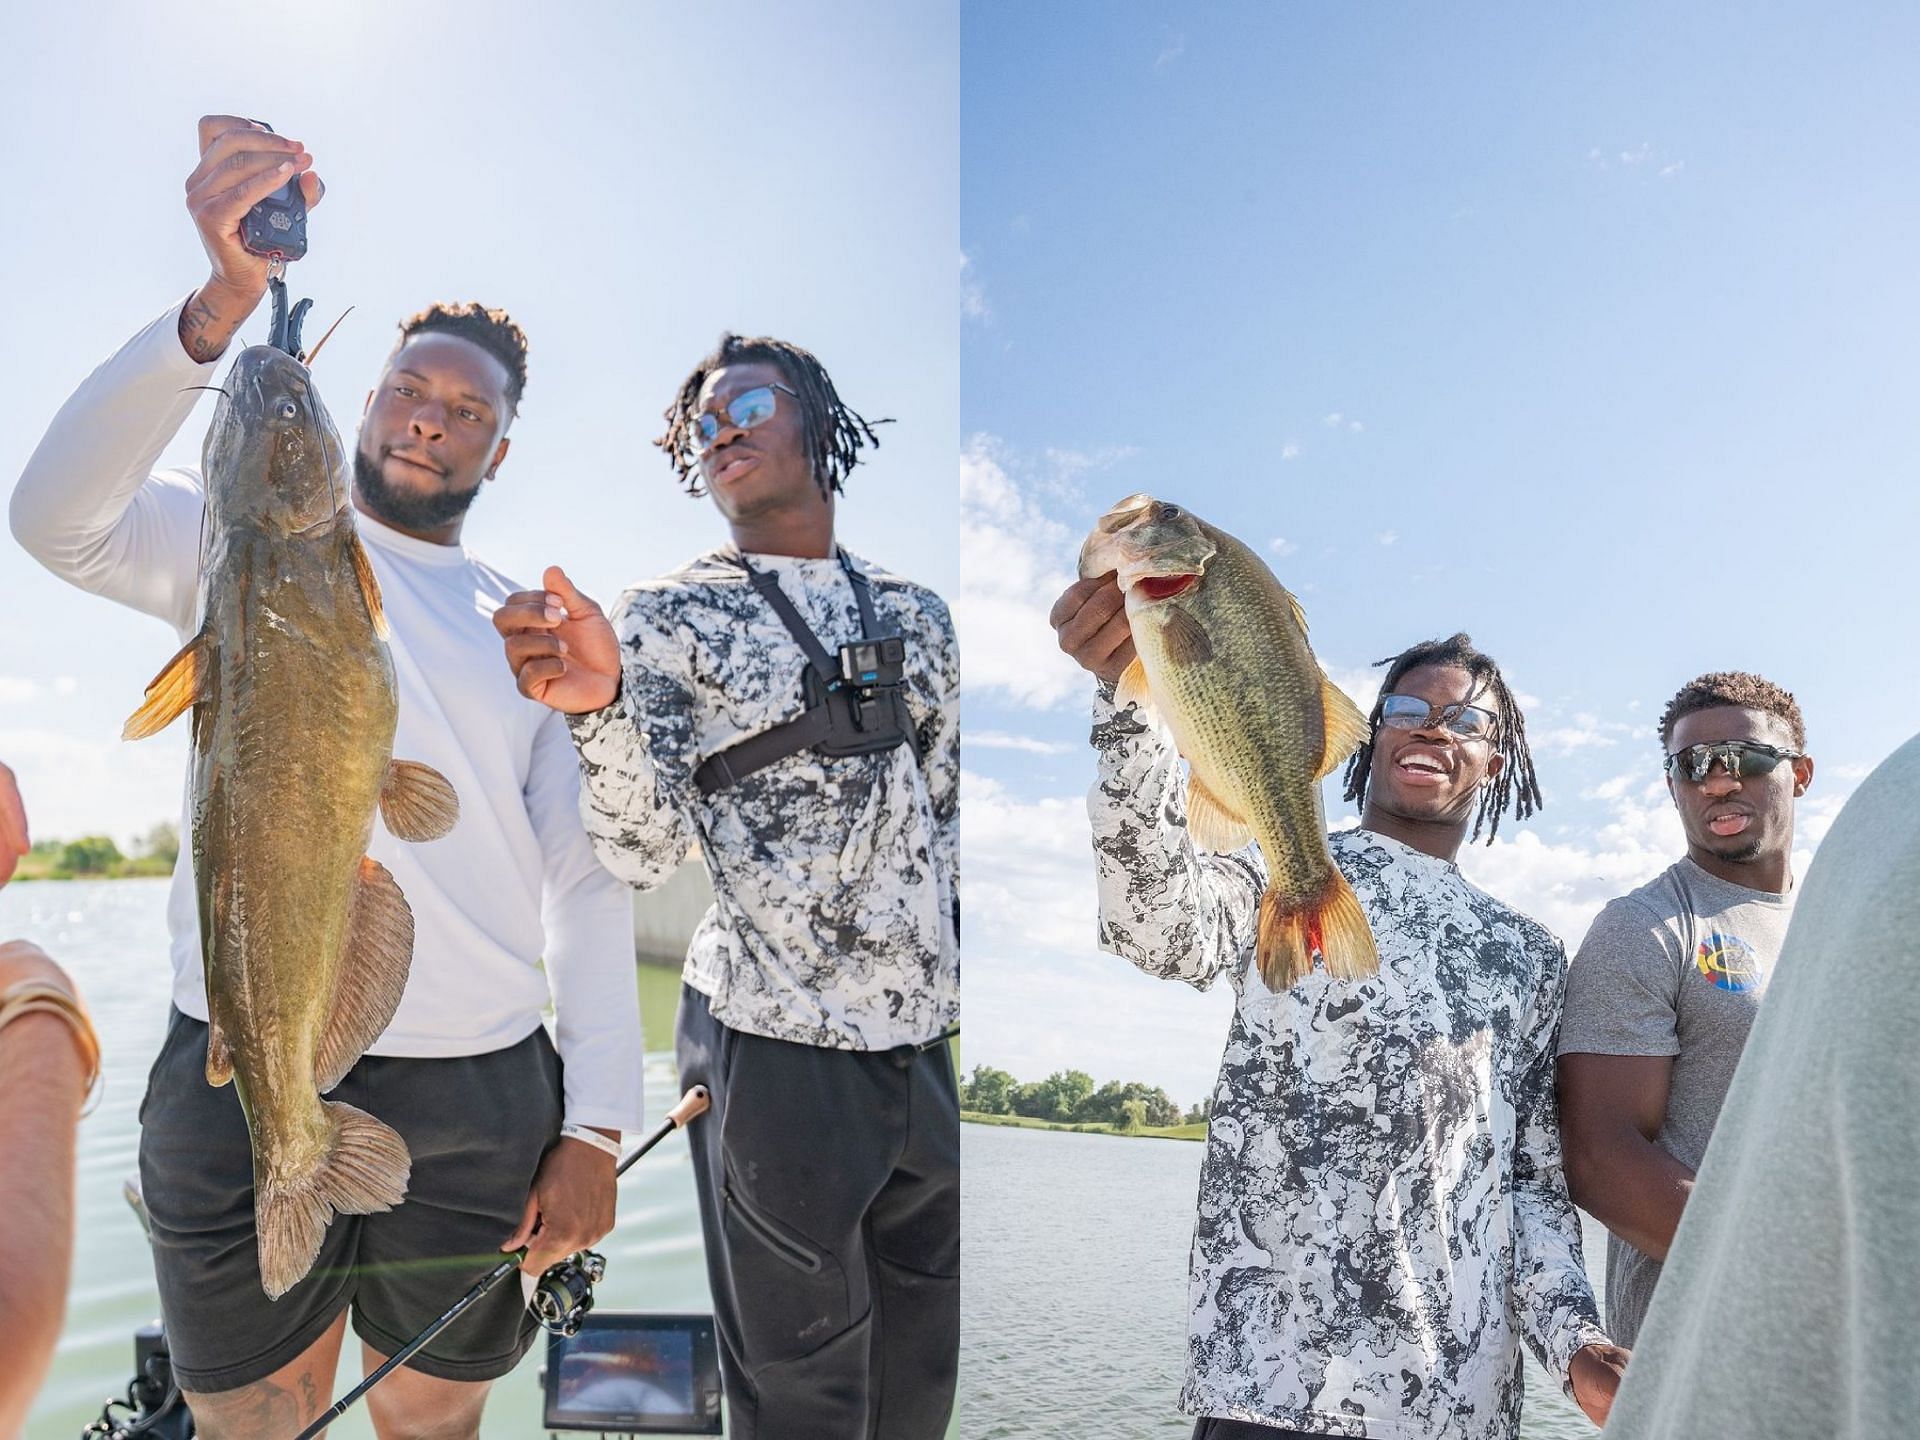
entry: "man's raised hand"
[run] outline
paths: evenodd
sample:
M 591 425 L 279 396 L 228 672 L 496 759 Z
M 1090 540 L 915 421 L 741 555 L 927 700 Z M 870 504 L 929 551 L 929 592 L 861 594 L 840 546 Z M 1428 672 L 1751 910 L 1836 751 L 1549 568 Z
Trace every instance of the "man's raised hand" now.
M 620 649 L 613 627 L 598 604 L 578 590 L 558 566 L 545 570 L 545 591 L 518 592 L 508 598 L 493 615 L 494 626 L 504 639 L 506 657 L 522 694 L 567 714 L 587 713 L 610 705 L 619 693 Z

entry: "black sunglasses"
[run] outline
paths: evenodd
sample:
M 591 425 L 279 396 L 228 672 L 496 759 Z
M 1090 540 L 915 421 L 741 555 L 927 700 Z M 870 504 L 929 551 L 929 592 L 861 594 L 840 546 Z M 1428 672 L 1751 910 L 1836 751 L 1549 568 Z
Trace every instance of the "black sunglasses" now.
M 778 382 L 744 391 L 728 402 L 724 408 L 727 420 L 740 430 L 756 428 L 772 418 L 776 412 L 777 404 L 774 392 L 781 391 L 797 399 L 797 392 Z M 689 448 L 694 456 L 703 455 L 712 445 L 722 426 L 720 417 L 710 412 L 703 412 L 693 417 Z
M 1780 762 L 1803 758 L 1802 753 L 1755 742 L 1728 741 L 1711 744 L 1697 744 L 1666 755 L 1663 768 L 1670 777 L 1682 776 L 1697 783 L 1707 778 L 1716 759 L 1731 778 L 1768 775 Z
M 1379 724 L 1399 730 L 1413 730 L 1442 728 L 1464 739 L 1490 739 L 1496 727 L 1496 716 L 1484 708 L 1465 703 L 1433 704 L 1415 695 L 1389 694 L 1382 697 L 1379 704 Z

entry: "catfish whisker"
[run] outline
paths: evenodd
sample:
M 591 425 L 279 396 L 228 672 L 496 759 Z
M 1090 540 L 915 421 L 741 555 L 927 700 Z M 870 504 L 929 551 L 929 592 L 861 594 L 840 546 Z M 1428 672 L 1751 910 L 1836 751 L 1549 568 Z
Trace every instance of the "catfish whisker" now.
M 350 305 L 334 323 L 304 358 L 303 362 L 311 369 L 324 346 L 354 307 Z

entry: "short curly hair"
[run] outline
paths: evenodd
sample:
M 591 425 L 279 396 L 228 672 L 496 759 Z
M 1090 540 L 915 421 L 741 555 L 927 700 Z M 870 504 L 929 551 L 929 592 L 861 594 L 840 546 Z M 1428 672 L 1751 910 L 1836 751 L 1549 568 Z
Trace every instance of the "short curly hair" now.
M 1663 749 L 1671 744 L 1674 727 L 1686 715 L 1715 707 L 1735 707 L 1755 710 L 1775 717 L 1784 724 L 1795 748 L 1804 748 L 1806 741 L 1803 715 L 1793 694 L 1761 676 L 1746 672 L 1711 672 L 1697 677 L 1682 687 L 1667 704 L 1659 720 L 1659 734 Z
M 528 340 L 522 328 L 503 310 L 484 307 L 477 302 L 454 303 L 436 302 L 400 323 L 396 351 L 421 333 L 448 333 L 470 341 L 500 360 L 508 375 L 507 399 L 517 413 L 527 379 Z

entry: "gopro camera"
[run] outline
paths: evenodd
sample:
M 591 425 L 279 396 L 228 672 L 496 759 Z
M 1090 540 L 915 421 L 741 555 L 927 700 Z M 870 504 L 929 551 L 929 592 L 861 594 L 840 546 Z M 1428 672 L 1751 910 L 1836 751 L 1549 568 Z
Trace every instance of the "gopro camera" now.
M 595 1313 L 573 1336 L 550 1335 L 544 1371 L 544 1428 L 549 1431 L 577 1430 L 630 1434 L 721 1435 L 721 1388 L 715 1332 L 711 1315 L 604 1312 Z
M 856 729 L 867 732 L 887 725 L 894 714 L 894 695 L 904 682 L 905 642 L 899 635 L 860 639 L 843 645 L 839 649 L 840 674 L 843 687 L 851 692 L 851 715 Z
M 299 175 L 295 173 L 285 184 L 251 208 L 243 219 L 241 227 L 242 243 L 249 252 L 262 257 L 280 256 L 289 263 L 303 258 L 307 250 L 306 227 L 307 210 Z M 256 121 L 263 128 L 271 132 L 272 126 Z

